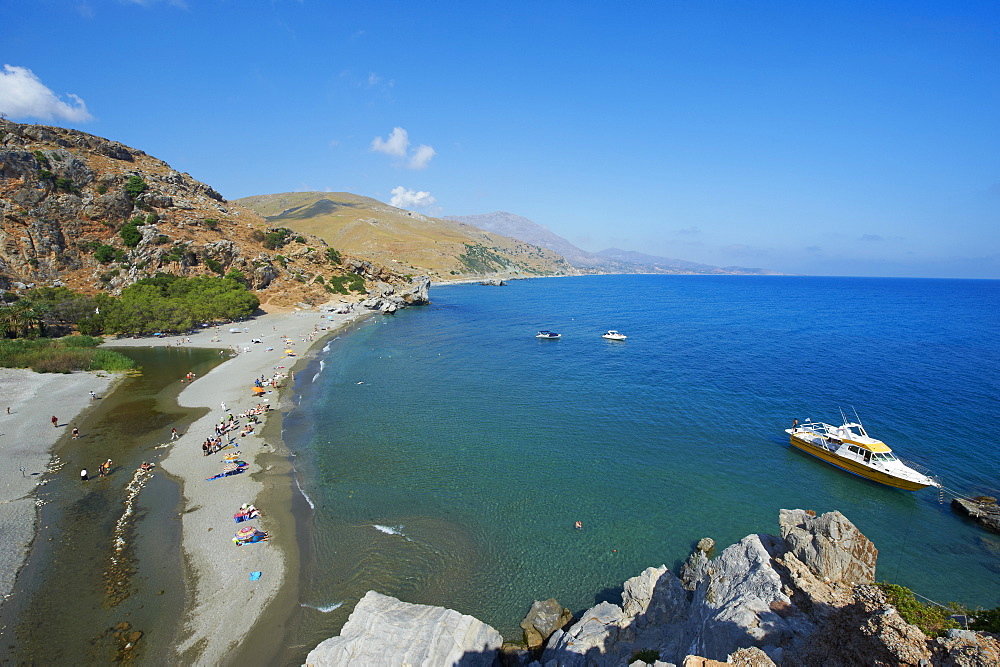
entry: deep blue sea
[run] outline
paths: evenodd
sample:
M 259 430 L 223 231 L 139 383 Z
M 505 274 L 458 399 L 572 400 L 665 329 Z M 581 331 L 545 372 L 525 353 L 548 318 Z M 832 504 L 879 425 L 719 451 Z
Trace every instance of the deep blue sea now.
M 679 566 L 698 539 L 709 535 L 722 548 L 755 531 L 776 534 L 779 508 L 840 510 L 880 549 L 878 578 L 900 583 L 932 599 L 992 607 L 1000 604 L 1000 538 L 959 517 L 935 489 L 904 493 L 851 475 L 790 447 L 785 432 L 794 418 L 837 421 L 841 410 L 857 412 L 869 432 L 961 494 L 1000 496 L 1000 281 L 736 276 L 595 276 L 515 281 L 501 288 L 472 285 L 433 287 L 432 305 L 372 319 L 332 340 L 308 372 L 298 375 L 299 405 L 285 419 L 285 440 L 295 453 L 301 487 L 315 508 L 296 641 L 306 648 L 337 632 L 357 600 L 370 588 L 414 602 L 444 605 L 489 622 L 509 639 L 520 639 L 519 622 L 535 599 L 555 598 L 575 611 L 617 595 L 623 582 L 648 566 Z M 599 336 L 611 327 L 629 335 L 626 342 L 606 341 Z M 536 340 L 540 328 L 561 332 L 559 341 Z

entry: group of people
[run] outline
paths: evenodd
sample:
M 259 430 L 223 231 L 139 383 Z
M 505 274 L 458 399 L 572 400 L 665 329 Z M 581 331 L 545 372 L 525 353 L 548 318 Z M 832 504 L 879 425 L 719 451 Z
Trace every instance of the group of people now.
M 106 477 L 111 471 L 113 464 L 112 459 L 108 458 L 107 461 L 99 465 L 99 477 Z M 82 469 L 80 474 L 81 480 L 85 482 L 89 480 L 89 475 L 87 469 Z

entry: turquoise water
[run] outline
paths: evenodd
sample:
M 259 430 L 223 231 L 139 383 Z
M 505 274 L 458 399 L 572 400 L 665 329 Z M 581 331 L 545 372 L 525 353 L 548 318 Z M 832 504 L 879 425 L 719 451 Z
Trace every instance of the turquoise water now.
M 285 438 L 295 453 L 301 486 L 315 508 L 302 597 L 303 611 L 290 640 L 300 651 L 337 632 L 358 598 L 371 588 L 414 602 L 445 605 L 489 622 L 509 639 L 519 639 L 518 623 L 534 600 L 554 597 L 575 611 L 617 594 L 623 581 L 651 565 L 679 566 L 699 537 L 711 536 L 723 547 L 753 532 L 776 533 L 779 508 L 840 509 L 880 548 L 879 577 L 907 585 L 934 600 L 1000 606 L 1000 539 L 955 515 L 933 488 L 910 494 L 854 477 L 789 447 L 784 431 L 794 418 L 835 421 L 840 407 L 856 409 L 870 432 L 962 493 L 1000 495 L 1000 470 L 994 433 L 1000 406 L 1000 281 L 983 281 L 725 276 L 607 276 L 517 281 L 504 288 L 473 286 L 435 287 L 432 305 L 369 321 L 330 342 L 327 352 L 297 381 L 300 405 L 285 420 Z M 626 342 L 605 341 L 599 335 L 611 327 L 629 335 Z M 539 328 L 561 332 L 558 342 L 534 339 Z

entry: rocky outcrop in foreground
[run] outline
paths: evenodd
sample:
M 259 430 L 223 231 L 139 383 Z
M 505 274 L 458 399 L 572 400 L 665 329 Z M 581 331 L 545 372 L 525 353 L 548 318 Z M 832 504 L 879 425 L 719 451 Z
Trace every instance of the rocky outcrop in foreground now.
M 406 603 L 370 590 L 356 606 L 340 635 L 320 643 L 307 657 L 306 665 L 450 665 L 459 664 L 470 667 L 493 665 L 503 639 L 496 630 L 473 617 L 440 607 Z
M 907 664 L 1000 665 L 1000 643 L 992 636 L 954 629 L 944 638 L 930 639 L 902 618 L 873 583 L 877 554 L 874 545 L 839 511 L 819 516 L 804 510 L 780 510 L 780 536 L 750 535 L 711 558 L 714 544 L 704 539 L 677 576 L 664 566 L 651 567 L 625 582 L 620 606 L 606 601 L 582 613 L 566 628 L 555 600 L 535 604 L 552 609 L 540 617 L 554 616 L 545 631 L 563 624 L 551 633 L 535 665 L 547 667 L 662 664 L 711 665 L 720 661 L 742 665 L 890 665 Z M 408 604 L 370 592 L 356 607 L 340 636 L 324 642 L 308 655 L 308 664 L 424 664 L 428 665 L 489 664 L 500 659 L 498 633 L 475 619 L 442 608 Z

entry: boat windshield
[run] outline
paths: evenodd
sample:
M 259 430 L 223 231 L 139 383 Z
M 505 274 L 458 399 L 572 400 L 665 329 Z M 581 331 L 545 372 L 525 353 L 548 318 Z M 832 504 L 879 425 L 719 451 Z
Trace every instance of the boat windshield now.
M 877 461 L 881 461 L 888 462 L 896 461 L 896 458 L 890 453 L 873 453 L 872 458 Z

